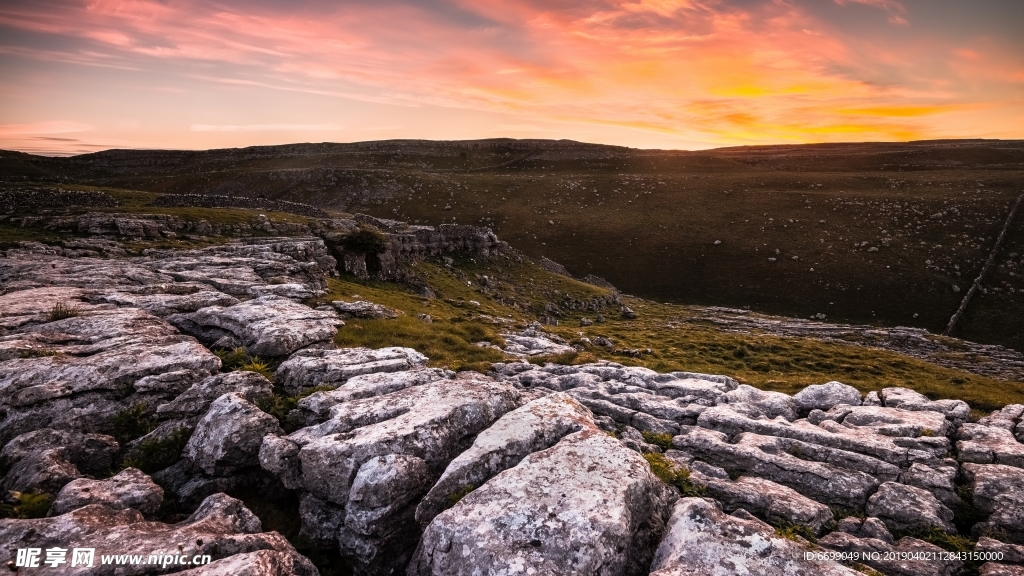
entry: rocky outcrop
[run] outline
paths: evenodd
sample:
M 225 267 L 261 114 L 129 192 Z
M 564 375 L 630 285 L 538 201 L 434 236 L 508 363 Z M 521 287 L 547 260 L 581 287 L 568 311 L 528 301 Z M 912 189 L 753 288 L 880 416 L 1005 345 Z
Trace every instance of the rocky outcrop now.
M 859 562 L 888 576 L 954 576 L 961 573 L 964 564 L 959 560 L 943 558 L 943 550 L 937 546 L 911 537 L 903 537 L 895 544 L 871 537 L 859 538 L 846 532 L 836 531 L 820 539 L 817 545 L 832 551 L 857 556 Z
M 923 489 L 892 482 L 886 482 L 869 498 L 865 511 L 869 515 L 881 519 L 892 531 L 927 528 L 937 528 L 947 532 L 957 532 L 952 523 L 954 513 L 943 505 L 930 493 Z
M 370 302 L 357 300 L 351 303 L 342 301 L 334 301 L 330 303 L 342 318 L 383 319 L 393 319 L 399 317 L 397 312 L 384 306 Z
M 265 435 L 279 435 L 284 433 L 277 420 L 235 393 L 230 393 L 222 396 L 212 403 L 209 410 L 197 425 L 185 449 L 184 455 L 196 466 L 208 474 L 222 476 L 229 475 L 247 467 L 258 465 L 258 454 Z
M 974 506 L 986 513 L 990 514 L 986 522 L 977 524 L 973 530 L 979 533 L 991 532 L 1004 534 L 1007 540 L 1019 544 L 1024 544 L 1024 469 L 1003 465 L 986 465 L 967 463 L 962 466 L 962 473 L 971 488 Z

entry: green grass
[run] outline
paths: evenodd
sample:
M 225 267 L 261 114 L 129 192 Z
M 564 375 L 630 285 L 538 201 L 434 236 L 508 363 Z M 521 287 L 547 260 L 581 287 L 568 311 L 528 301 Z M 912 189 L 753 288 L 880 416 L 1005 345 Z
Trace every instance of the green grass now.
M 775 527 L 775 534 L 784 538 L 796 541 L 801 538 L 813 544 L 817 542 L 817 538 L 814 530 L 809 526 L 782 520 Z
M 647 443 L 657 446 L 663 450 L 669 450 L 672 446 L 672 435 L 668 433 L 654 433 L 646 431 L 642 431 L 642 436 Z
M 258 400 L 256 404 L 258 408 L 274 417 L 279 421 L 286 432 L 290 433 L 302 427 L 304 423 L 293 418 L 292 411 L 297 408 L 298 401 L 317 392 L 334 390 L 337 386 L 327 385 L 319 385 L 302 391 L 296 395 L 291 395 L 286 392 L 283 387 L 275 386 L 271 397 Z
M 702 497 L 707 495 L 706 488 L 693 483 L 690 479 L 690 471 L 677 465 L 661 454 L 655 453 L 647 453 L 642 455 L 648 463 L 653 474 L 667 484 L 677 489 L 683 496 L 692 497 Z
M 55 497 L 47 493 L 33 492 L 23 492 L 11 491 L 10 493 L 14 500 L 14 504 L 0 504 L 0 518 L 29 519 L 44 518 L 46 515 Z

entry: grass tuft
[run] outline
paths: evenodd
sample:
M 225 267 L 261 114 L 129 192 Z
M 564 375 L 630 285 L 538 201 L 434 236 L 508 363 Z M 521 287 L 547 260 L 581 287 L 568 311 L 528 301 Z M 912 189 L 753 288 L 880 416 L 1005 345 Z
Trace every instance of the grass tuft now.
M 62 302 L 56 302 L 48 313 L 46 322 L 52 322 L 68 318 L 80 316 L 82 310 L 76 305 L 69 305 Z
M 148 474 L 167 468 L 179 460 L 192 434 L 192 429 L 183 426 L 173 431 L 165 437 L 160 439 L 151 438 L 144 441 L 133 451 L 131 456 L 122 460 L 120 468 L 134 467 Z
M 4 518 L 25 519 L 32 519 L 45 517 L 55 497 L 47 493 L 35 492 L 25 492 L 9 491 L 14 500 L 14 504 L 0 504 L 0 517 Z
M 655 433 L 644 431 L 642 435 L 644 439 L 648 444 L 652 444 L 657 446 L 663 450 L 669 450 L 672 446 L 672 435 L 668 433 Z
M 692 497 L 703 497 L 707 495 L 706 488 L 691 482 L 689 470 L 676 465 L 663 455 L 654 453 L 647 453 L 642 455 L 648 463 L 653 474 L 667 484 L 676 488 L 683 496 Z
M 792 540 L 797 541 L 801 538 L 813 544 L 817 542 L 817 538 L 813 529 L 806 525 L 792 522 L 785 520 L 781 520 L 775 528 L 775 534 L 781 537 Z

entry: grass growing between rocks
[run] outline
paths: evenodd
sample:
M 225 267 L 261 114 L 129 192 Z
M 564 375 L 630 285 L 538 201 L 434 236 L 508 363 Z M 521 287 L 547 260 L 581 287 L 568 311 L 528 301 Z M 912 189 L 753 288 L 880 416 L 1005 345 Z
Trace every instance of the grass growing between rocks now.
M 22 492 L 12 491 L 9 493 L 14 503 L 0 503 L 0 518 L 27 519 L 44 518 L 46 515 L 54 499 L 53 495 L 47 493 L 35 492 Z
M 805 540 L 813 544 L 817 543 L 817 538 L 815 532 L 811 527 L 801 524 L 792 522 L 785 520 L 781 520 L 775 527 L 775 534 L 786 539 L 797 541 L 801 539 Z
M 297 418 L 297 414 L 293 416 L 292 411 L 296 409 L 300 400 L 317 392 L 334 390 L 337 386 L 327 385 L 319 385 L 303 391 L 296 395 L 289 395 L 283 387 L 275 386 L 271 397 L 258 400 L 255 405 L 264 412 L 276 418 L 288 434 L 304 426 L 304 422 Z
M 677 489 L 684 497 L 703 497 L 707 495 L 706 487 L 695 484 L 690 479 L 690 471 L 675 464 L 663 455 L 656 453 L 647 453 L 642 455 L 648 463 L 653 474 L 667 484 Z
M 117 441 L 122 446 L 151 432 L 156 426 L 156 421 L 146 402 L 138 402 L 114 414 L 111 425 L 111 434 Z

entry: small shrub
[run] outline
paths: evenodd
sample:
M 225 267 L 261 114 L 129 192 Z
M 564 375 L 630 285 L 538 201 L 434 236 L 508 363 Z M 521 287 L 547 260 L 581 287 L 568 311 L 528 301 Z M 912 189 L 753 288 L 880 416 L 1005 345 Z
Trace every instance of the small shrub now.
M 257 357 L 251 357 L 248 361 L 237 368 L 238 371 L 249 371 L 257 373 L 269 380 L 273 381 L 275 377 L 275 373 L 271 368 L 269 364 Z
M 78 316 L 82 313 L 78 306 L 68 305 L 62 302 L 56 302 L 47 315 L 47 322 L 52 322 L 64 319 Z
M 648 463 L 653 474 L 666 483 L 678 489 L 682 495 L 690 497 L 701 497 L 706 496 L 707 492 L 705 487 L 693 483 L 690 479 L 690 471 L 676 465 L 661 454 L 649 453 L 642 455 Z
M 813 543 L 817 543 L 817 538 L 813 529 L 806 525 L 792 522 L 783 519 L 775 528 L 776 535 L 795 541 L 798 537 Z
M 232 350 L 221 349 L 212 351 L 221 359 L 223 368 L 227 370 L 233 370 L 248 362 L 250 358 L 249 354 L 245 348 L 240 347 Z
M 672 446 L 672 435 L 668 433 L 654 433 L 645 431 L 641 433 L 646 442 L 657 446 L 663 450 L 669 450 Z
M 120 411 L 114 416 L 112 424 L 112 434 L 119 443 L 123 445 L 147 434 L 155 428 L 155 421 L 148 411 L 148 405 L 144 402 L 138 402 Z
M 36 492 L 21 492 L 11 491 L 10 493 L 16 503 L 12 504 L 4 504 L 0 505 L 0 517 L 8 518 L 25 519 L 41 518 L 45 517 L 54 499 L 52 495 L 46 493 Z
M 454 507 L 460 500 L 477 488 L 472 484 L 467 484 L 451 493 L 447 497 L 447 502 L 448 508 Z

